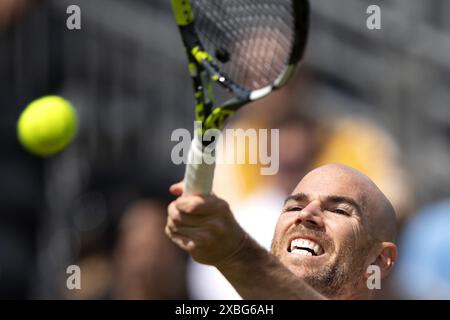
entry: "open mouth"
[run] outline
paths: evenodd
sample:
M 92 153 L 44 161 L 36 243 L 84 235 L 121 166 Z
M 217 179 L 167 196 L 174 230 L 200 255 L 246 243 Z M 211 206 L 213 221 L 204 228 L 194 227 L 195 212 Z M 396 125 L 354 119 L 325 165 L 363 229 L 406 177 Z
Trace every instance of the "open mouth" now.
M 324 254 L 324 250 L 321 245 L 314 241 L 310 239 L 298 238 L 291 240 L 289 247 L 288 246 L 288 251 L 293 254 L 308 256 L 319 256 L 323 254 Z

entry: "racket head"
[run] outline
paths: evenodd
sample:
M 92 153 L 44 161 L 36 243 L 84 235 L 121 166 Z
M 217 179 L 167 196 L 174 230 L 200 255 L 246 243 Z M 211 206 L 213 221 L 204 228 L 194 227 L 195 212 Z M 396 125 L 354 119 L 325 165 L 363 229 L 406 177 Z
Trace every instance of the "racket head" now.
M 189 158 L 203 155 L 203 148 L 209 144 L 201 139 L 208 128 L 222 129 L 225 121 L 238 109 L 248 102 L 262 98 L 283 85 L 293 73 L 297 65 L 302 59 L 306 46 L 309 28 L 309 0 L 171 0 L 176 20 L 188 55 L 190 72 L 192 77 L 196 101 L 196 119 L 204 125 L 201 130 L 197 130 L 190 152 Z M 185 177 L 186 185 L 185 194 L 202 193 L 211 193 L 214 165 L 188 163 Z M 214 98 L 212 92 L 211 80 L 230 90 L 234 98 L 219 107 L 214 108 Z
M 302 58 L 306 47 L 309 29 L 309 0 L 191 0 L 194 30 L 203 49 L 211 58 L 210 62 L 222 77 L 247 92 L 247 100 L 256 100 L 268 94 L 273 90 L 283 85 L 291 75 Z
M 211 128 L 221 129 L 227 119 L 246 103 L 263 98 L 286 83 L 302 59 L 308 41 L 310 8 L 308 0 L 171 0 L 175 16 L 189 58 L 189 68 L 193 82 L 196 101 L 196 120 L 203 124 L 203 132 Z M 214 98 L 213 81 L 231 92 L 231 99 L 217 106 Z

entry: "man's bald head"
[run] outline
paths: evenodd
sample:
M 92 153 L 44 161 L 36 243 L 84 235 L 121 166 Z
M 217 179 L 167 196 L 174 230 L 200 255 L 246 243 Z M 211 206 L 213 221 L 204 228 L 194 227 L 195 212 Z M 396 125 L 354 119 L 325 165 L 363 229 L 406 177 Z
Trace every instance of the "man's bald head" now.
M 397 254 L 395 243 L 396 221 L 394 209 L 387 198 L 367 176 L 350 167 L 340 164 L 329 164 L 313 170 L 302 179 L 285 202 L 283 211 L 278 220 L 271 249 L 274 255 L 294 273 L 324 295 L 333 298 L 362 298 L 370 296 L 366 281 L 368 266 L 379 265 L 382 278 L 388 275 L 394 264 Z
M 396 216 L 395 211 L 390 201 L 372 180 L 364 174 L 348 166 L 341 164 L 328 164 L 313 170 L 304 177 L 297 187 L 296 190 L 303 185 L 312 183 L 319 186 L 327 184 L 332 185 L 338 185 L 346 193 L 355 197 L 362 203 L 364 216 L 363 220 L 368 223 L 370 234 L 373 240 L 384 241 L 395 241 L 396 235 Z

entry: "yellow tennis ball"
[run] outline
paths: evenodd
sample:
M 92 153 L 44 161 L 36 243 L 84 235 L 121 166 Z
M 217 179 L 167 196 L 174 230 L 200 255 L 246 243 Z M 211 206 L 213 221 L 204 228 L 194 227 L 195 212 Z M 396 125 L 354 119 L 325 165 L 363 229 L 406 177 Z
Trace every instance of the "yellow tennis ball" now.
M 17 131 L 19 140 L 24 147 L 33 154 L 45 157 L 52 155 L 62 150 L 72 141 L 75 136 L 77 128 L 77 115 L 75 110 L 70 102 L 58 96 L 47 96 L 31 102 L 22 113 L 17 124 Z

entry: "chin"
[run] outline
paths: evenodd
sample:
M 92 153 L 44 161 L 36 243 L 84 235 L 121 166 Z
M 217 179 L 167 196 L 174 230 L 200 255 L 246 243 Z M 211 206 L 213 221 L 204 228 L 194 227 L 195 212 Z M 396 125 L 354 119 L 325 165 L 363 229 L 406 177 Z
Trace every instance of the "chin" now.
M 307 277 L 306 276 L 314 272 L 311 268 L 308 268 L 305 266 L 291 265 L 287 265 L 288 269 L 297 277 L 303 280 Z

